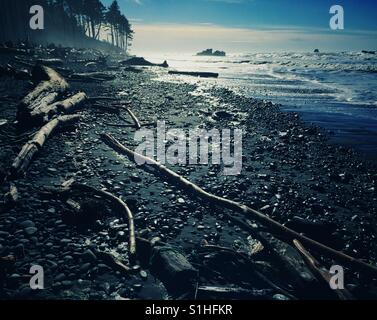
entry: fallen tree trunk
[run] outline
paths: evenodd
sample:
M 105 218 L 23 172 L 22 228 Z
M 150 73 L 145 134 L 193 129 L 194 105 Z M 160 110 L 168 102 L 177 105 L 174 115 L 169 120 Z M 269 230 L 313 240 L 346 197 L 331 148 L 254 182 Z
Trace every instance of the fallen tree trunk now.
M 25 173 L 34 156 L 36 155 L 43 146 L 46 141 L 53 132 L 61 126 L 73 123 L 80 119 L 80 115 L 69 115 L 65 116 L 61 116 L 52 120 L 45 125 L 36 133 L 32 139 L 25 144 L 20 152 L 12 164 L 10 174 L 11 178 L 15 178 Z
M 206 72 L 195 72 L 177 71 L 169 71 L 168 74 L 175 75 L 182 75 L 198 77 L 211 78 L 218 78 L 219 74 L 218 73 Z
M 30 113 L 30 118 L 36 122 L 40 122 L 44 123 L 48 121 L 54 116 L 58 114 L 62 114 L 71 113 L 81 106 L 82 104 L 87 98 L 86 93 L 80 92 L 62 101 L 56 102 L 50 105 L 45 105 L 43 104 L 39 107 L 33 109 Z
M 209 193 L 166 167 L 160 164 L 155 160 L 136 153 L 124 146 L 114 138 L 106 133 L 100 136 L 105 143 L 115 150 L 123 154 L 136 163 L 143 163 L 146 165 L 152 165 L 159 173 L 179 187 L 199 197 L 204 200 L 209 202 L 222 208 L 226 208 L 240 213 L 250 218 L 254 219 L 266 227 L 270 228 L 270 232 L 283 238 L 290 243 L 296 239 L 300 241 L 309 247 L 332 259 L 340 261 L 345 264 L 367 273 L 371 273 L 377 276 L 377 267 L 352 257 L 298 233 L 286 227 L 269 217 L 247 206 L 228 199 L 223 198 Z M 249 232 L 252 228 L 246 223 L 241 223 L 240 226 Z M 233 218 L 230 214 L 229 216 L 233 222 Z
M 45 66 L 37 66 L 33 69 L 32 76 L 35 82 L 41 82 L 22 100 L 18 106 L 17 119 L 22 122 L 28 122 L 31 118 L 30 114 L 34 109 L 41 108 L 45 107 L 55 102 L 59 95 L 63 93 L 68 90 L 69 86 L 68 84 L 57 72 L 50 68 Z

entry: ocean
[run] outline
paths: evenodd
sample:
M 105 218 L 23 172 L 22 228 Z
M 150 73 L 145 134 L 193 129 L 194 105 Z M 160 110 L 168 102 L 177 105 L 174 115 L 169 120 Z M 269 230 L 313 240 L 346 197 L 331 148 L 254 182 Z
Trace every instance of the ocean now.
M 238 93 L 255 98 L 280 104 L 283 111 L 293 111 L 299 113 L 303 120 L 328 130 L 331 142 L 355 148 L 364 158 L 377 162 L 377 54 L 357 52 L 343 52 L 341 53 L 272 53 L 232 54 L 225 57 L 201 57 L 190 54 L 144 54 L 147 59 L 157 63 L 167 60 L 171 69 L 183 71 L 203 71 L 219 73 L 219 79 L 208 79 L 185 76 L 168 75 L 166 71 L 159 71 L 159 79 L 163 81 L 186 82 L 197 84 L 203 88 L 217 86 L 225 87 Z

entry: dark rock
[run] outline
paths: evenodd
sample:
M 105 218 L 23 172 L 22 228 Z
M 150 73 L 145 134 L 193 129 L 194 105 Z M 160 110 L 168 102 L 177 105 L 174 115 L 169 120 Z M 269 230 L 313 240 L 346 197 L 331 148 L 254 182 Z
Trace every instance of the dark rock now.
M 158 246 L 153 248 L 151 262 L 151 269 L 164 284 L 167 289 L 174 295 L 178 294 L 179 295 L 184 293 L 193 292 L 195 279 L 197 278 L 197 271 L 183 255 L 171 247 L 165 246 L 166 247 Z
M 20 225 L 21 227 L 26 228 L 31 227 L 35 227 L 34 221 L 33 223 L 31 220 L 26 220 L 20 223 Z
M 86 262 L 93 263 L 97 261 L 97 258 L 95 254 L 89 249 L 87 250 L 82 254 L 82 258 L 84 262 Z
M 29 228 L 25 228 L 25 233 L 30 236 L 35 234 L 38 230 L 37 228 L 33 227 L 27 227 Z
M 157 66 L 166 68 L 169 67 L 169 66 L 166 60 L 162 64 L 158 64 L 152 63 L 148 61 L 141 57 L 132 57 L 132 58 L 125 60 L 121 62 L 122 65 L 135 66 Z

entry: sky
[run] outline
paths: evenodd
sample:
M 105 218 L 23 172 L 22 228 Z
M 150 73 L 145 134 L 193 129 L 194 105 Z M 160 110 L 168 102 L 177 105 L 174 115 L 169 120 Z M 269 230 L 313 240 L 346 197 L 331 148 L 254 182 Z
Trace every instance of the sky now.
M 136 53 L 143 52 L 195 52 L 208 48 L 225 50 L 231 53 L 278 51 L 311 51 L 317 48 L 322 51 L 367 50 L 377 50 L 377 0 L 220 0 L 118 0 L 121 10 L 129 19 L 135 31 L 135 38 L 133 42 L 132 51 Z M 341 5 L 344 10 L 344 30 L 331 30 L 329 23 L 332 16 L 329 11 L 332 5 Z M 105 5 L 109 5 L 113 0 L 101 0 Z

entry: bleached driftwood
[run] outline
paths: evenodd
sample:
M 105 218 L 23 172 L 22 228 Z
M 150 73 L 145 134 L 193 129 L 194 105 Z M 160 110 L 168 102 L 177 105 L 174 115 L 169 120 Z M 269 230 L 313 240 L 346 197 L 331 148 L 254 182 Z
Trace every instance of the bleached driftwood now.
M 37 62 L 39 64 L 47 66 L 61 66 L 63 65 L 63 61 L 64 60 L 55 58 L 52 58 L 48 59 L 38 59 Z
M 80 115 L 67 115 L 58 117 L 52 120 L 45 125 L 35 134 L 33 138 L 26 143 L 12 164 L 10 173 L 13 178 L 21 175 L 25 173 L 33 158 L 38 153 L 45 143 L 49 136 L 53 134 L 58 128 L 64 125 L 72 124 L 80 119 Z
M 34 81 L 39 83 L 29 94 L 25 96 L 18 106 L 17 119 L 22 122 L 30 121 L 30 116 L 31 112 L 35 109 L 43 108 L 53 103 L 57 100 L 58 96 L 68 90 L 69 86 L 67 82 L 54 70 L 50 68 L 45 66 L 41 66 L 37 65 L 33 70 L 32 75 Z
M 133 121 L 135 125 L 135 127 L 137 130 L 141 129 L 141 125 L 138 119 L 134 114 L 129 108 L 126 108 L 126 110 L 129 114 Z
M 30 118 L 36 121 L 40 121 L 45 122 L 49 121 L 52 117 L 58 114 L 64 114 L 71 113 L 81 106 L 82 104 L 87 98 L 86 93 L 80 92 L 62 101 L 59 101 L 49 105 L 44 105 L 44 104 L 39 107 L 33 109 L 30 113 Z

